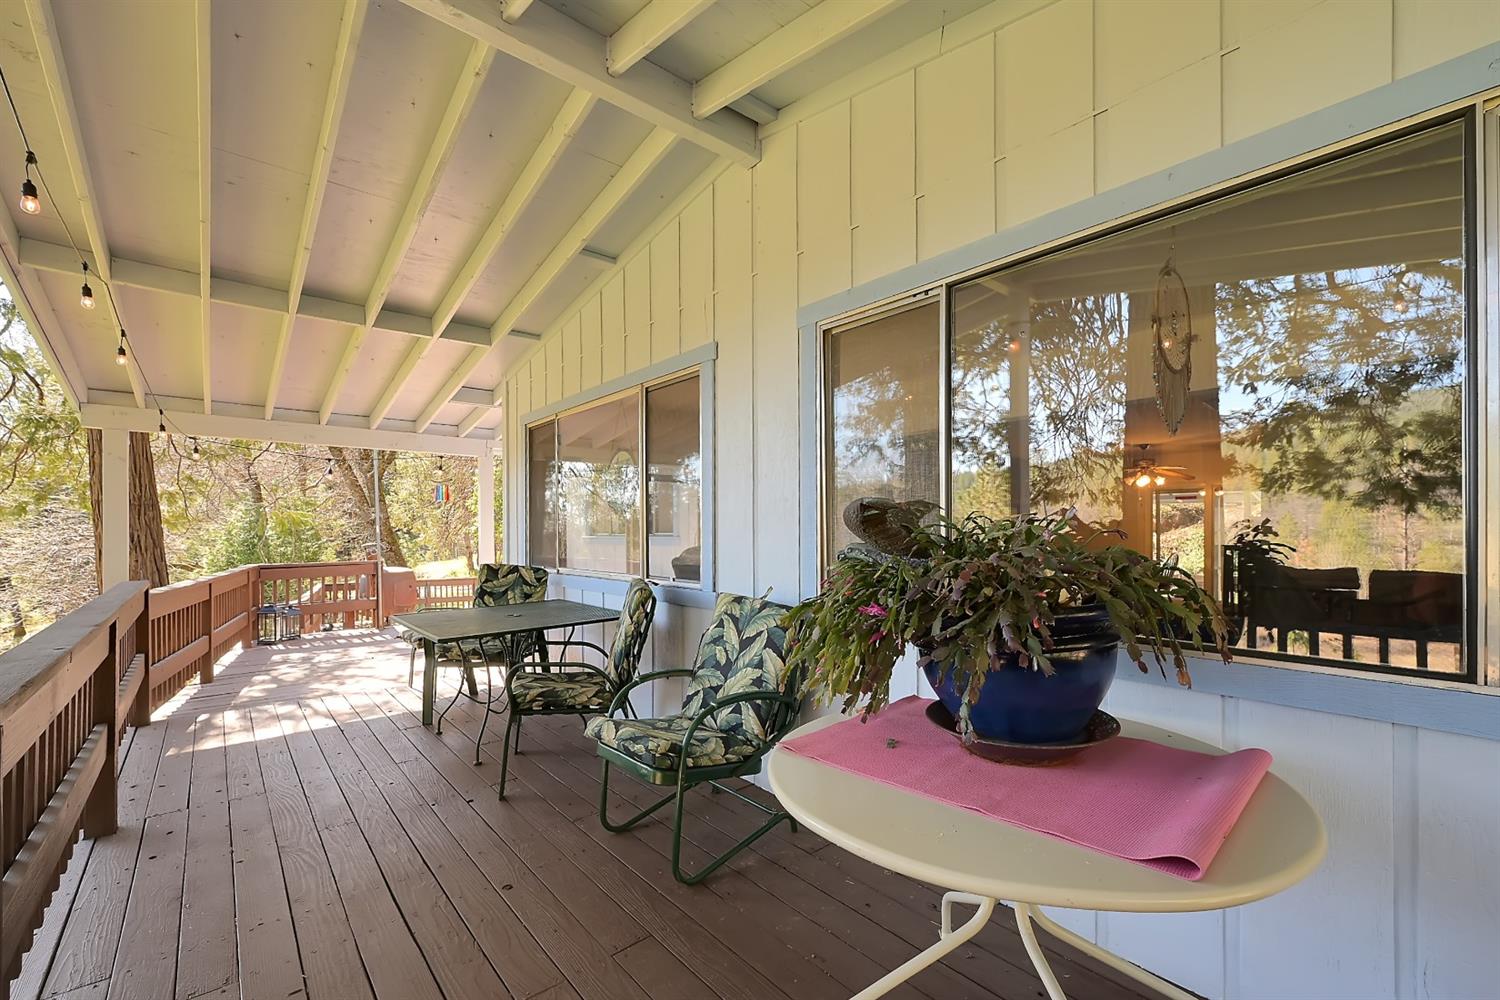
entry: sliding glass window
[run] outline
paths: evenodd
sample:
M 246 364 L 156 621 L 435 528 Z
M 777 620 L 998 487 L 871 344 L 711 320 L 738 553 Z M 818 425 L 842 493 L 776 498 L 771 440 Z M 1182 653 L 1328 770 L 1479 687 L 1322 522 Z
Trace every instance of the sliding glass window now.
M 1471 589 L 1466 476 L 1472 302 L 1466 122 L 1458 121 L 1335 160 L 1123 232 L 945 288 L 951 318 L 947 457 L 953 516 L 1077 508 L 1081 517 L 1123 531 L 1126 545 L 1176 560 L 1226 603 L 1238 646 L 1379 669 L 1471 676 L 1464 613 Z M 847 541 L 836 521 L 844 503 L 858 495 L 925 495 L 882 485 L 877 469 L 906 486 L 910 457 L 887 458 L 881 449 L 937 425 L 938 362 L 921 345 L 941 343 L 933 307 L 921 311 L 925 327 L 881 340 L 872 323 L 829 341 L 826 356 L 831 398 L 827 520 L 833 552 Z M 863 353 L 879 393 L 855 412 L 840 400 L 843 359 Z M 850 419 L 877 404 L 883 417 Z
M 667 382 L 638 388 L 563 412 L 528 428 L 529 467 L 528 514 L 531 562 L 548 568 L 633 577 L 648 572 L 652 579 L 698 581 L 701 577 L 701 463 L 699 441 L 699 377 L 694 373 Z

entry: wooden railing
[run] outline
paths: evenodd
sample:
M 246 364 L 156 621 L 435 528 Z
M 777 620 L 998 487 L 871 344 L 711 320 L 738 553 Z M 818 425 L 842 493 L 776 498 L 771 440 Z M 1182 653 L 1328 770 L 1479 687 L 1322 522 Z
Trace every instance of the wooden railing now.
M 0 994 L 6 995 L 81 831 L 92 838 L 115 831 L 117 810 L 116 751 L 124 724 L 146 722 L 147 655 L 136 647 L 148 630 L 146 584 L 134 582 L 119 584 L 0 657 L 0 865 L 4 871 L 0 910 Z
M 469 607 L 473 604 L 474 590 L 477 580 L 473 577 L 459 578 L 429 579 L 418 578 L 415 582 L 417 587 L 417 610 L 423 610 L 445 608 L 458 608 Z
M 257 567 L 259 584 L 257 606 L 264 604 L 292 605 L 301 609 L 303 615 L 302 628 L 304 632 L 320 631 L 327 622 L 338 628 L 370 627 L 381 620 L 379 577 L 379 565 L 375 560 L 337 563 L 264 565 Z

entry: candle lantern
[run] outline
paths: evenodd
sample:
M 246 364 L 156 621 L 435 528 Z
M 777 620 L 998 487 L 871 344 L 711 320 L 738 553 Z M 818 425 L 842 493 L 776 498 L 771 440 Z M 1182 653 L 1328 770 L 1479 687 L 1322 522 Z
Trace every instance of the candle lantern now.
M 279 627 L 280 619 L 279 608 L 273 604 L 266 604 L 257 609 L 257 644 L 262 645 L 274 644 L 280 637 Z
M 281 609 L 280 616 L 281 640 L 300 639 L 302 634 L 302 612 L 300 607 L 288 604 Z

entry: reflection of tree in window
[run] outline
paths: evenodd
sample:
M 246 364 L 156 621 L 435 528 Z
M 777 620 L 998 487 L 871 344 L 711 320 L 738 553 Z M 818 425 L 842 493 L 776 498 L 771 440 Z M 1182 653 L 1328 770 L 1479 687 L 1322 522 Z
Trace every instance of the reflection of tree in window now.
M 1221 413 L 1235 471 L 1274 498 L 1302 495 L 1330 501 L 1366 516 L 1371 533 L 1389 537 L 1390 568 L 1459 568 L 1463 563 L 1458 517 L 1461 508 L 1462 426 L 1463 271 L 1461 261 L 1443 261 L 1421 266 L 1386 265 L 1220 284 L 1216 304 L 1220 333 Z M 1433 537 L 1434 529 L 1450 537 L 1442 542 Z

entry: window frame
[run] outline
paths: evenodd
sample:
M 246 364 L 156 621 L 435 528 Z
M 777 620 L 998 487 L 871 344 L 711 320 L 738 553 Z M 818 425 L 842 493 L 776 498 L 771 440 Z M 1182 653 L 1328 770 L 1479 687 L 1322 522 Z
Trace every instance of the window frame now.
M 1500 174 L 1500 164 L 1486 163 L 1486 148 L 1500 160 L 1500 101 L 1480 97 L 1294 157 L 1243 177 L 960 271 L 875 303 L 827 317 L 814 324 L 816 360 L 816 544 L 818 580 L 823 578 L 832 560 L 829 502 L 833 426 L 827 354 L 829 336 L 938 298 L 939 383 L 940 510 L 952 513 L 953 293 L 958 287 L 1167 220 L 1186 212 L 1454 123 L 1463 122 L 1463 251 L 1465 258 L 1464 372 L 1462 410 L 1464 581 L 1462 672 L 1450 673 L 1256 648 L 1233 647 L 1237 659 L 1327 669 L 1351 676 L 1369 675 L 1453 684 L 1468 688 L 1500 684 L 1500 676 L 1485 675 L 1482 623 L 1489 610 L 1481 583 L 1484 537 L 1479 515 L 1487 500 L 1485 477 L 1495 478 L 1491 464 L 1500 465 L 1500 432 L 1488 431 L 1481 415 L 1481 365 L 1492 371 L 1500 359 L 1492 344 L 1500 329 L 1481 332 L 1481 272 L 1495 263 L 1485 258 L 1500 251 L 1500 205 L 1484 201 L 1480 187 L 1489 174 Z M 1486 272 L 1486 281 L 1500 280 L 1495 273 Z M 1500 176 L 1489 181 L 1500 188 Z
M 543 566 L 553 574 L 564 577 L 628 582 L 638 576 L 654 585 L 689 591 L 711 591 L 713 582 L 712 547 L 709 543 L 712 510 L 708 501 L 711 479 L 713 357 L 676 367 L 664 374 L 637 379 L 623 388 L 603 387 L 603 391 L 563 401 L 565 405 L 547 408 L 540 415 L 530 414 L 521 424 L 521 440 L 526 448 L 521 496 L 525 501 L 521 514 L 521 536 L 525 543 L 524 560 L 534 565 L 544 565 L 534 561 L 530 532 L 532 513 L 530 506 L 531 467 L 530 436 L 534 429 L 551 424 L 553 429 L 554 464 L 560 451 L 557 432 L 560 419 L 606 404 L 634 397 L 637 411 L 637 445 L 640 469 L 637 497 L 639 515 L 637 529 L 642 565 L 640 574 L 554 565 Z M 698 430 L 702 478 L 699 516 L 700 550 L 702 554 L 700 581 L 665 579 L 653 574 L 649 556 L 650 533 L 647 507 L 649 500 L 647 441 L 647 395 L 651 390 L 692 378 L 698 379 Z M 560 562 L 561 544 L 556 545 L 558 556 L 553 562 Z M 594 537 L 623 537 L 629 540 L 629 534 Z

